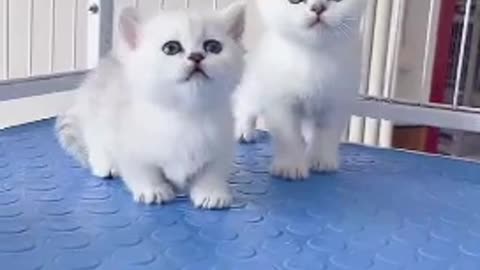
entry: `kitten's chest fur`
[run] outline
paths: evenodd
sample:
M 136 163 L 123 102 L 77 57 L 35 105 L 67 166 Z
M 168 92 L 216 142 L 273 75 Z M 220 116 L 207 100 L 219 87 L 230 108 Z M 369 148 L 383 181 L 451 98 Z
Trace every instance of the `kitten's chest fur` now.
M 144 158 L 146 162 L 160 167 L 169 179 L 176 182 L 180 182 L 184 181 L 199 171 L 219 155 L 225 145 L 222 141 L 226 138 L 233 138 L 229 132 L 228 123 L 224 116 L 212 114 L 206 114 L 197 119 L 194 115 L 182 114 L 173 111 L 144 108 L 133 108 L 129 117 L 126 119 L 121 131 L 121 142 L 131 145 L 129 150 L 132 154 Z
M 267 99 L 286 100 L 300 102 L 309 107 L 322 106 L 337 100 L 351 99 L 358 89 L 360 69 L 360 57 L 361 49 L 359 44 L 340 44 L 336 47 L 317 49 L 305 48 L 294 43 L 267 36 L 261 43 L 257 57 L 259 77 L 263 82 Z

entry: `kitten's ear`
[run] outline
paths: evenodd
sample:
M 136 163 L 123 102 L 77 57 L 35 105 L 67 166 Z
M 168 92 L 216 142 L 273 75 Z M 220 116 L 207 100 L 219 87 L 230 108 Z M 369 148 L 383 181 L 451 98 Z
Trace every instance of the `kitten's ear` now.
M 139 31 L 140 25 L 140 18 L 136 9 L 132 7 L 128 7 L 123 9 L 120 16 L 119 21 L 119 29 L 121 36 L 123 40 L 128 46 L 132 50 L 137 49 L 140 37 Z
M 231 5 L 222 11 L 222 16 L 227 26 L 228 33 L 234 40 L 239 41 L 242 37 L 245 29 L 246 5 L 243 1 L 231 4 Z

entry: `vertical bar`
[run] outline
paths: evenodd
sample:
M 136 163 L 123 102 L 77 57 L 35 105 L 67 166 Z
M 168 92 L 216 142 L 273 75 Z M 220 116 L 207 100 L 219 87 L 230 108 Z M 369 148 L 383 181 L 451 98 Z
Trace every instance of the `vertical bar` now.
M 474 89 L 477 72 L 476 67 L 478 60 L 477 55 L 478 57 L 478 50 L 480 42 L 480 13 L 478 8 L 480 3 L 477 2 L 477 6 L 473 15 L 473 25 L 471 41 L 470 46 L 469 59 L 467 69 L 467 74 L 464 92 L 463 99 L 463 106 L 471 106 L 472 94 L 476 89 Z
M 54 60 L 55 54 L 54 56 L 55 46 L 55 20 L 56 22 L 55 14 L 56 0 L 52 0 L 52 7 L 50 13 L 51 19 L 52 17 L 52 22 L 50 26 L 51 27 L 50 32 L 51 30 L 51 36 L 49 52 L 50 60 L 50 72 L 53 72 L 54 68 Z
M 113 47 L 114 27 L 116 27 L 114 18 L 115 6 L 114 0 L 99 0 L 94 1 L 90 1 L 89 6 L 96 3 L 100 3 L 100 26 L 99 35 L 95 34 L 95 27 L 99 24 L 94 19 L 89 16 L 93 15 L 89 13 L 88 21 L 89 27 L 88 33 L 91 46 L 96 43 L 93 41 L 97 36 L 99 40 L 99 49 L 98 56 L 92 55 L 93 62 L 95 58 L 102 57 L 106 55 L 111 51 Z M 93 48 L 89 49 L 89 53 L 90 52 Z M 91 61 L 88 62 L 91 63 Z
M 74 70 L 80 70 L 87 69 L 89 65 L 89 33 L 89 10 L 88 12 L 90 1 L 88 0 L 76 0 L 75 7 L 75 24 L 74 47 L 75 48 L 74 55 Z M 99 46 L 97 42 L 97 47 Z
M 386 61 L 386 66 L 383 96 L 389 98 L 393 97 L 394 95 L 397 84 L 398 68 L 398 62 L 403 30 L 405 10 L 405 0 L 394 0 L 392 12 L 389 36 L 388 47 Z M 384 147 L 391 147 L 393 132 L 393 125 L 391 121 L 381 119 L 380 123 L 379 142 L 379 146 Z
M 32 62 L 33 56 L 32 56 L 33 36 L 33 9 L 34 1 L 32 0 L 30 0 L 28 12 L 28 21 L 29 25 L 28 40 L 28 76 L 31 76 L 32 74 Z
M 472 4 L 472 0 L 466 0 L 465 7 L 466 12 L 465 12 L 462 31 L 459 56 L 457 65 L 455 85 L 454 92 L 452 108 L 457 108 L 459 104 L 459 99 L 461 83 L 463 76 L 463 66 L 467 42 L 469 23 L 471 11 Z
M 445 91 L 447 85 L 448 75 L 450 72 L 449 57 L 450 59 L 450 49 L 452 38 L 451 32 L 455 15 L 455 11 L 456 1 L 442 0 L 439 9 L 439 17 L 437 31 L 432 34 L 437 41 L 434 53 L 433 64 L 432 77 L 427 79 L 431 80 L 430 102 L 439 103 L 443 103 Z M 426 140 L 426 148 L 428 152 L 437 153 L 438 151 L 438 146 L 440 131 L 438 128 L 429 128 Z
M 432 83 L 432 78 L 437 45 L 437 34 L 439 27 L 439 20 L 444 18 L 440 18 L 441 5 L 441 1 L 435 0 L 430 0 L 430 5 L 428 19 L 427 35 L 425 44 L 424 53 L 425 56 L 423 64 L 422 77 L 422 84 L 421 82 L 422 89 L 427 89 L 431 95 Z
M 8 30 L 8 38 L 7 36 L 9 61 L 8 62 L 8 78 L 20 78 L 29 76 L 30 60 L 29 51 L 30 53 L 30 4 L 31 4 L 30 0 L 17 0 L 13 1 L 9 1 L 8 10 L 9 15 Z
M 75 0 L 54 0 L 55 3 L 54 8 L 54 36 L 53 43 L 53 72 L 62 72 L 74 70 L 74 52 L 75 18 Z
M 72 50 L 73 58 L 72 68 L 74 71 L 77 67 L 77 56 L 79 52 L 79 47 L 77 43 L 78 25 L 78 9 L 79 1 L 81 0 L 73 0 L 73 28 L 72 26 L 73 32 Z
M 391 1 L 378 1 L 376 8 L 376 18 L 374 28 L 374 34 L 373 38 L 371 64 L 369 80 L 368 95 L 375 96 L 381 96 L 384 80 L 384 76 L 385 60 L 387 51 L 389 27 L 391 12 Z M 380 122 L 378 119 L 367 118 L 365 122 L 365 126 L 364 143 L 368 145 L 378 145 Z
M 373 31 L 374 29 L 377 0 L 369 0 L 365 13 L 362 20 L 361 29 L 362 34 L 363 32 L 362 57 L 362 72 L 361 81 L 359 89 L 359 93 L 363 95 L 367 93 L 369 77 L 370 61 L 372 53 Z M 350 121 L 348 138 L 348 142 L 359 143 L 363 142 L 363 138 L 365 125 L 365 117 L 352 116 Z
M 53 33 L 52 30 L 53 18 L 52 14 L 53 6 L 53 0 L 47 0 L 41 1 L 32 0 L 32 9 L 33 13 L 32 24 L 32 30 L 31 63 L 31 73 L 33 76 L 47 74 L 51 72 L 52 61 L 51 51 L 50 49 L 52 45 L 52 37 Z
M 8 0 L 0 0 L 0 80 L 2 80 L 7 79 L 8 61 L 8 53 L 7 55 L 8 47 L 7 43 L 8 23 L 8 12 L 7 14 L 8 6 Z
M 109 36 L 101 37 L 101 30 L 102 24 L 106 23 L 110 25 L 113 23 L 107 20 L 104 23 L 102 15 L 104 14 L 104 9 L 108 12 L 109 5 L 107 1 L 97 0 L 89 0 L 86 8 L 84 11 L 86 15 L 87 25 L 87 40 L 86 44 L 82 44 L 85 46 L 86 54 L 87 61 L 86 66 L 87 69 L 91 69 L 97 66 L 100 57 L 102 52 L 105 48 L 101 41 L 108 40 Z M 99 12 L 93 12 L 89 10 L 89 7 L 95 6 L 95 5 L 99 7 Z M 114 8 L 111 5 L 110 8 Z
M 405 0 L 393 0 L 394 4 L 392 7 L 392 13 L 391 18 L 389 35 L 387 52 L 386 57 L 386 63 L 384 83 L 383 92 L 383 97 L 391 98 L 394 96 L 394 92 L 396 84 L 396 80 L 398 72 L 398 61 L 400 45 L 402 38 L 403 29 L 402 28 L 403 24 L 405 4 Z

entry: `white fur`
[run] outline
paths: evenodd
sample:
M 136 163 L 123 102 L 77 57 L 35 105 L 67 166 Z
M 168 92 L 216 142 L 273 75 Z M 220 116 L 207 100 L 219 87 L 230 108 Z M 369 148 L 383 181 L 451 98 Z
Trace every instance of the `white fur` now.
M 253 130 L 257 116 L 263 116 L 267 127 L 273 136 L 275 153 L 271 171 L 273 175 L 291 179 L 304 179 L 308 177 L 310 169 L 318 172 L 333 171 L 338 168 L 338 148 L 341 136 L 350 114 L 350 105 L 357 92 L 360 79 L 361 57 L 360 21 L 365 5 L 365 0 L 344 0 L 339 2 L 328 0 L 307 0 L 299 4 L 292 4 L 287 0 L 257 0 L 258 7 L 266 26 L 266 30 L 258 46 L 249 56 L 244 77 L 234 96 L 235 103 L 236 137 L 247 142 L 254 140 Z M 317 16 L 311 9 L 313 5 L 323 4 L 328 9 L 320 16 L 323 22 L 312 27 L 310 26 Z
M 125 10 L 119 22 L 123 37 L 121 49 L 118 54 L 102 60 L 98 68 L 87 80 L 78 92 L 78 97 L 73 107 L 57 122 L 58 136 L 64 147 L 82 161 L 82 155 L 94 175 L 104 177 L 119 173 L 132 193 L 135 200 L 145 203 L 162 203 L 172 200 L 178 190 L 188 190 L 195 206 L 206 208 L 221 208 L 229 206 L 232 200 L 227 181 L 233 156 L 233 132 L 230 100 L 231 92 L 239 81 L 243 67 L 243 49 L 239 42 L 243 29 L 244 5 L 235 5 L 226 10 L 212 14 L 177 12 L 163 12 L 152 20 L 140 23 L 133 9 Z M 196 74 L 190 81 L 185 80 L 194 64 L 186 58 L 192 52 L 203 52 L 206 56 L 202 65 L 210 80 Z M 223 50 L 220 54 L 205 54 L 202 44 L 206 39 L 215 39 L 223 42 Z M 184 46 L 184 52 L 171 56 L 162 52 L 163 45 L 170 40 L 177 40 Z M 83 149 L 85 153 L 78 153 L 77 149 Z

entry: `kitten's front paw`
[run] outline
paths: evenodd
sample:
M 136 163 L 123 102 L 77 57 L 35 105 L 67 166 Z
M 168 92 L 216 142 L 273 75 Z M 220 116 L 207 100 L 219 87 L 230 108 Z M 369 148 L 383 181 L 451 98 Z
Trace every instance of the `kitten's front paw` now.
M 111 161 L 105 158 L 90 158 L 89 163 L 91 172 L 95 177 L 106 179 L 118 176 L 117 171 L 113 166 Z
M 106 179 L 107 179 L 119 176 L 117 175 L 115 170 L 109 167 L 101 167 L 95 166 L 97 167 L 91 167 L 91 173 L 96 177 Z
M 190 192 L 190 196 L 193 203 L 195 207 L 199 208 L 210 209 L 220 209 L 229 207 L 232 204 L 233 198 L 231 193 L 227 187 L 221 187 L 207 188 L 207 186 L 199 186 L 193 187 Z
M 114 167 L 113 167 L 110 172 L 110 176 L 113 178 L 117 178 L 120 177 L 120 173 L 118 169 Z
M 306 163 L 302 160 L 295 160 L 292 159 L 288 160 L 275 160 L 272 165 L 270 171 L 271 175 L 290 180 L 304 180 L 309 177 L 309 169 Z
M 148 186 L 137 187 L 134 189 L 132 189 L 133 197 L 136 202 L 147 204 L 151 204 L 156 203 L 160 204 L 165 203 L 174 199 L 176 195 L 173 189 L 170 185 L 165 183 L 162 183 L 155 186 Z
M 320 156 L 310 158 L 310 167 L 312 171 L 323 173 L 334 172 L 338 170 L 339 166 L 339 161 L 338 156 L 334 155 L 330 157 Z

